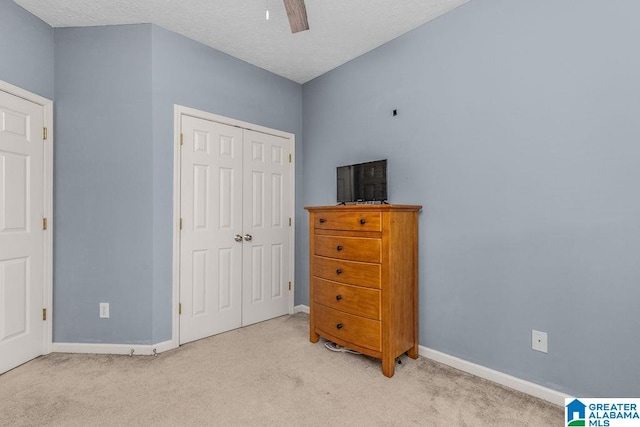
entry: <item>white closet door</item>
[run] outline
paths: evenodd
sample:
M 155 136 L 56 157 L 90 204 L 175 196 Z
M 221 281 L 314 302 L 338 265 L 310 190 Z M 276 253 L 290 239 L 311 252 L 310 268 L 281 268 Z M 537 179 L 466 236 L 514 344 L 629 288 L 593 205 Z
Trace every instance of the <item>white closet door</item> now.
M 0 374 L 42 354 L 44 350 L 44 323 L 42 317 L 44 294 L 44 233 L 42 225 L 44 210 L 44 151 L 42 133 L 44 118 L 44 107 L 0 90 Z
M 243 199 L 243 230 L 245 237 L 243 263 L 243 303 L 242 320 L 243 326 L 273 318 L 289 312 L 290 253 L 292 228 L 289 224 L 291 208 L 291 164 L 289 160 L 291 148 L 289 139 L 248 130 L 244 130 Z
M 182 116 L 183 145 L 181 151 L 181 195 L 182 223 L 180 257 L 180 300 L 182 311 L 180 318 L 180 344 L 240 327 L 241 323 L 242 250 L 243 242 L 235 239 L 242 234 L 242 166 L 243 158 L 242 129 L 197 118 Z

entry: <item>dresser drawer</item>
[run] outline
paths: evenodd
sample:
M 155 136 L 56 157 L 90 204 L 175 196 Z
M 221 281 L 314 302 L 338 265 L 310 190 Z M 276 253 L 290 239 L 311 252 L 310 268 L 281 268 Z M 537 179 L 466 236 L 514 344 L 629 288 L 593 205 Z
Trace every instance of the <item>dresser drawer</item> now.
M 381 231 L 381 212 L 344 212 L 334 211 L 332 212 L 317 212 L 315 216 L 315 229 L 321 229 L 360 231 Z
M 321 278 L 337 282 L 357 285 L 372 288 L 380 289 L 381 275 L 381 265 L 377 264 L 340 260 L 317 256 L 314 256 L 313 268 L 312 275 Z
M 364 288 L 351 285 L 342 284 L 314 277 L 314 302 L 318 303 L 331 308 L 352 314 L 376 320 L 380 320 L 380 291 L 376 289 Z
M 379 321 L 369 319 L 353 315 L 329 308 L 319 304 L 314 304 L 314 308 L 315 326 L 317 330 L 326 334 L 373 350 L 380 351 L 381 347 L 381 325 Z
M 314 247 L 316 255 L 334 258 L 367 262 L 377 263 L 381 262 L 381 239 L 319 235 L 315 237 Z

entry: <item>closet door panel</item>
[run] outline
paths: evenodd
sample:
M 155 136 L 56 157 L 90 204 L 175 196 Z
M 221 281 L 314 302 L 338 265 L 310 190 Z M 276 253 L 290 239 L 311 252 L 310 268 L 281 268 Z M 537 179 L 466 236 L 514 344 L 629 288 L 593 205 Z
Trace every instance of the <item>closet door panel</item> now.
M 183 116 L 182 123 L 183 145 L 181 149 L 181 215 L 182 223 L 180 253 L 181 260 L 180 279 L 180 301 L 182 308 L 180 319 L 180 344 L 236 328 L 241 326 L 242 243 L 235 240 L 235 236 L 242 233 L 242 166 L 243 158 L 242 129 L 198 118 Z
M 289 215 L 291 208 L 289 195 L 291 190 L 292 168 L 288 158 L 291 151 L 290 140 L 267 134 L 244 129 L 244 139 L 245 157 L 243 167 L 243 213 L 244 230 L 243 305 L 242 324 L 247 325 L 289 313 L 289 309 L 290 253 L 292 228 L 289 224 Z

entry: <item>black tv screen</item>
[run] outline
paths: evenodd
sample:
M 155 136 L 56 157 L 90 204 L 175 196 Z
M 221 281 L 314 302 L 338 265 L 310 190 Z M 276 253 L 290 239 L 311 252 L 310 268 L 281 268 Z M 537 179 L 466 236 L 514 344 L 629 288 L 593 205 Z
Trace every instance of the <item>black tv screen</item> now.
M 337 167 L 337 203 L 343 203 L 368 202 L 383 202 L 387 200 L 387 159 Z

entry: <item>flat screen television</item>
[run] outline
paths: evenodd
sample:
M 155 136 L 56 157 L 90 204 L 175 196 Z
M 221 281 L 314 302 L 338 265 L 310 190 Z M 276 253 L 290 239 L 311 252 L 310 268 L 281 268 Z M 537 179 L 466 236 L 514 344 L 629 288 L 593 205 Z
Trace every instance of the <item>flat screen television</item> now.
M 337 202 L 340 204 L 374 202 L 386 202 L 388 198 L 387 191 L 387 159 L 337 167 Z

